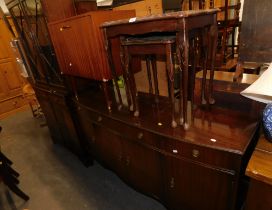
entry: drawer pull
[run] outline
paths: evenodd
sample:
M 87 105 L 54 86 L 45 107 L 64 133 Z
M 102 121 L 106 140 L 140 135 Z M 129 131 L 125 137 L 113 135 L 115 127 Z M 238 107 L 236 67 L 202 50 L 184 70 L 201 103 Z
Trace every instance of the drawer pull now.
M 100 115 L 97 120 L 99 122 L 103 121 L 102 120 L 102 117 Z
M 60 26 L 60 31 L 65 31 L 63 30 L 69 29 L 72 27 L 70 26 L 62 26 L 61 28 Z
M 141 132 L 137 134 L 139 135 L 137 136 L 140 141 L 143 137 L 143 133 Z
M 170 188 L 174 188 L 175 186 L 175 181 L 173 177 L 172 177 L 170 181 Z
M 198 150 L 194 149 L 192 151 L 192 155 L 194 158 L 198 158 L 200 153 L 199 152 Z
M 171 151 L 175 154 L 179 153 L 178 152 L 178 150 L 174 149 Z

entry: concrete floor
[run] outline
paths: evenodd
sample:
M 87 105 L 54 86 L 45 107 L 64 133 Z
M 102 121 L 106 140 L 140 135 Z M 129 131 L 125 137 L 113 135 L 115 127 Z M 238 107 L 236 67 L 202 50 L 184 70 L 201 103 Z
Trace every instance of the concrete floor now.
M 165 210 L 165 208 L 158 202 L 135 191 L 122 182 L 119 178 L 110 171 L 103 168 L 97 163 L 92 167 L 86 168 L 81 163 L 75 156 L 65 149 L 60 146 L 52 144 L 48 128 L 39 126 L 43 123 L 43 119 L 34 119 L 29 110 L 20 112 L 5 119 L 0 120 L 0 124 L 3 129 L 0 135 L 0 143 L 2 151 L 5 154 L 14 162 L 13 166 L 20 174 L 20 183 L 19 187 L 30 196 L 30 200 L 25 202 L 10 191 L 0 182 L 0 210 L 22 210 L 26 209 L 33 210 Z

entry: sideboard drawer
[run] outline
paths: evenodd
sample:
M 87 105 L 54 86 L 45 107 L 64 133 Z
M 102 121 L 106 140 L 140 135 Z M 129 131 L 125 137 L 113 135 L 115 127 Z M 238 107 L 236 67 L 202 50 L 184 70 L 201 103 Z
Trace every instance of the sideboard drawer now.
M 172 139 L 166 139 L 166 138 L 162 141 L 161 146 L 162 150 L 171 155 L 175 156 L 179 158 L 183 158 L 196 162 L 209 165 L 213 167 L 216 167 L 224 169 L 236 171 L 239 167 L 239 161 L 240 159 L 238 153 L 236 156 L 232 153 L 225 151 L 215 149 L 197 145 L 194 145 L 186 142 L 182 142 L 178 140 Z

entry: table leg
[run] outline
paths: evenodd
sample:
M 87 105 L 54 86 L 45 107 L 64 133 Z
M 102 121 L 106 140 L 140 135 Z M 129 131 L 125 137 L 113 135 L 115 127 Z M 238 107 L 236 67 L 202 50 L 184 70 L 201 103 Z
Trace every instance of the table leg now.
M 207 69 L 208 51 L 208 33 L 207 28 L 205 28 L 201 30 L 202 36 L 201 46 L 203 57 L 203 73 L 201 85 L 201 104 L 203 105 L 207 104 L 206 97 L 206 87 L 207 73 Z
M 171 125 L 173 128 L 177 127 L 177 124 L 175 118 L 175 105 L 174 88 L 174 70 L 173 65 L 172 50 L 172 46 L 171 44 L 167 44 L 166 47 L 166 68 L 168 75 L 168 81 L 170 84 L 170 95 L 172 114 L 172 120 Z
M 178 46 L 178 47 L 181 52 L 180 54 L 181 56 L 181 60 L 183 68 L 182 73 L 182 85 L 180 89 L 184 90 L 183 91 L 183 97 L 181 100 L 183 104 L 183 113 L 184 123 L 183 125 L 185 130 L 189 128 L 187 113 L 187 109 L 188 91 L 188 68 L 189 50 L 189 36 L 188 31 L 186 28 L 186 26 L 184 26 L 184 29 L 182 35 L 181 44 L 179 41 Z
M 120 110 L 122 108 L 123 104 L 122 98 L 121 96 L 120 89 L 118 85 L 117 76 L 115 69 L 115 68 L 112 57 L 111 48 L 111 44 L 110 40 L 106 39 L 105 42 L 105 47 L 107 54 L 107 56 L 108 60 L 112 75 L 115 85 L 116 90 L 117 92 L 119 104 L 118 109 Z M 104 29 L 104 33 L 105 37 L 107 37 L 106 33 L 106 29 Z M 111 110 L 110 108 L 109 110 Z
M 132 100 L 131 91 L 128 75 L 128 70 L 127 72 L 128 66 L 128 62 L 127 64 L 126 59 L 124 53 L 124 47 L 121 46 L 121 48 L 120 55 L 122 68 L 125 85 L 125 88 L 126 94 L 128 105 L 130 111 L 133 111 Z
M 127 46 L 124 46 L 125 63 L 127 74 L 128 72 L 128 78 L 131 85 L 130 84 L 131 93 L 133 104 L 134 116 L 137 117 L 139 116 L 139 109 L 138 98 L 138 94 L 135 80 L 134 75 L 131 68 L 130 67 L 131 62 L 130 61 L 130 55 L 129 55 Z
M 213 83 L 214 77 L 215 63 L 216 51 L 217 47 L 217 43 L 218 31 L 216 23 L 215 25 L 210 26 L 210 30 L 209 34 L 211 41 L 210 40 L 211 50 L 211 68 L 210 72 L 209 89 L 208 100 L 209 104 L 214 104 L 215 102 L 214 98 L 213 97 Z
M 103 81 L 102 84 L 102 86 L 104 94 L 106 100 L 107 108 L 110 112 L 112 108 L 112 106 L 111 108 L 112 104 L 112 103 L 110 99 L 108 87 L 108 81 Z
M 159 92 L 158 83 L 157 68 L 156 60 L 156 56 L 154 55 L 155 56 L 151 56 L 152 69 L 154 82 L 155 90 L 155 102 L 158 103 L 159 101 Z
M 149 94 L 153 94 L 153 90 L 152 81 L 151 75 L 150 64 L 151 60 L 150 56 L 146 56 L 145 59 L 146 61 L 147 75 L 149 86 Z

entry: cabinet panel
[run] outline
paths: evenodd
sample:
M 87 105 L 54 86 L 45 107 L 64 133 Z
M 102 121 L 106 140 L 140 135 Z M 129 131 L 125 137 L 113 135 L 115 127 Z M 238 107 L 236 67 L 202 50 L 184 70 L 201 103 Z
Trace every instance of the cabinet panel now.
M 177 210 L 183 209 L 190 210 L 200 209 L 219 210 L 227 210 L 232 209 L 233 202 L 234 191 L 234 177 L 230 174 L 210 168 L 204 167 L 200 165 L 170 157 L 165 157 L 164 164 L 165 184 L 165 195 L 167 202 L 172 209 Z
M 132 142 L 129 140 L 125 140 L 125 150 L 126 156 L 125 163 L 127 167 L 128 172 L 129 180 L 132 186 L 139 190 L 148 194 L 158 199 L 162 197 L 162 185 L 163 181 L 162 176 L 162 171 L 161 167 L 160 154 L 156 151 L 150 149 L 137 143 Z
M 20 89 L 22 85 L 22 81 L 18 72 L 17 71 L 17 66 L 12 62 L 8 62 L 6 63 L 1 63 L 0 66 L 0 71 L 3 76 L 4 81 L 5 79 L 6 84 L 8 87 L 9 91 L 12 91 L 16 89 Z

